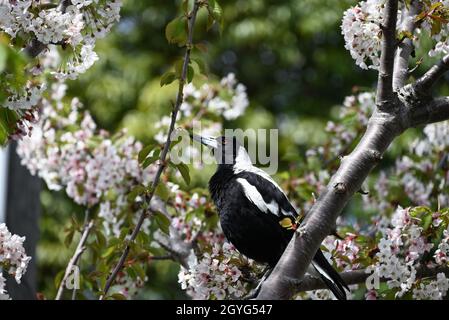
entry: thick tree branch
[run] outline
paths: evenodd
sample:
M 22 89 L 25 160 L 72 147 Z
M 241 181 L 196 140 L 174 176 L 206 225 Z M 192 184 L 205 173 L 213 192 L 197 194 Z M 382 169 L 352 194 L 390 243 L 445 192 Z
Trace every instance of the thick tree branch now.
M 393 81 L 393 76 L 395 53 L 397 45 L 396 34 L 396 28 L 398 9 L 398 0 L 388 0 L 385 5 L 384 12 L 384 19 L 382 29 L 383 34 L 381 46 L 380 66 L 379 71 L 377 92 L 376 103 L 381 106 L 386 102 L 392 99 L 393 95 L 393 89 L 392 85 Z
M 413 41 L 409 37 L 405 37 L 401 42 L 398 47 L 396 55 L 396 59 L 394 64 L 393 83 L 393 90 L 396 91 L 400 88 L 404 86 L 409 76 L 409 59 L 414 49 Z M 418 14 L 421 6 L 419 0 L 412 0 L 409 9 L 403 13 L 402 21 L 401 30 L 412 35 L 415 29 L 416 25 L 415 21 L 414 16 Z
M 360 189 L 363 182 L 370 172 L 381 159 L 383 154 L 395 138 L 408 128 L 432 122 L 444 120 L 449 117 L 448 106 L 449 98 L 434 99 L 415 85 L 408 85 L 400 89 L 397 95 L 392 89 L 392 73 L 394 61 L 395 41 L 395 30 L 397 10 L 397 1 L 389 0 L 386 5 L 385 12 L 384 38 L 382 49 L 382 57 L 377 96 L 377 107 L 370 119 L 365 134 L 351 154 L 343 159 L 341 165 L 315 203 L 292 239 L 269 277 L 262 284 L 257 299 L 289 299 L 296 291 L 296 284 L 302 279 L 312 259 L 324 238 L 333 230 L 337 218 L 353 195 Z M 434 78 L 433 74 L 440 74 L 438 70 L 423 79 Z
M 443 121 L 449 119 L 449 97 L 439 97 L 441 98 L 437 98 L 433 99 L 427 110 L 428 110 L 428 116 L 427 121 L 422 124 L 433 123 Z M 420 123 L 416 124 L 419 125 Z
M 55 300 L 60 300 L 62 296 L 66 282 L 68 278 L 73 271 L 73 267 L 78 264 L 79 259 L 85 250 L 85 244 L 88 238 L 90 231 L 93 226 L 93 220 L 86 223 L 81 237 L 74 254 L 70 260 L 67 266 L 63 277 L 59 285 L 58 291 Z
M 441 59 L 439 63 L 435 65 L 431 68 L 420 78 L 416 82 L 415 86 L 417 91 L 424 93 L 430 93 L 431 88 L 436 82 L 445 72 L 449 71 L 449 55 L 446 55 Z
M 158 169 L 151 186 L 151 190 L 145 200 L 150 205 L 162 174 L 166 166 L 167 157 L 171 143 L 171 136 L 175 128 L 176 119 L 181 105 L 184 99 L 183 94 L 184 87 L 187 77 L 187 72 L 190 59 L 190 55 L 193 44 L 193 38 L 194 26 L 199 8 L 200 0 L 195 0 L 192 11 L 190 13 L 188 19 L 188 36 L 181 74 L 179 82 L 177 97 L 172 113 L 170 124 L 165 145 L 160 155 Z M 105 287 L 100 298 L 100 300 L 106 296 L 116 277 L 122 268 L 130 251 L 130 246 L 127 245 L 118 262 L 106 282 Z M 129 242 L 135 241 L 144 221 L 152 213 L 147 210 L 145 210 L 141 215 L 130 237 Z
M 376 111 L 371 118 L 366 132 L 358 145 L 350 155 L 344 158 L 339 169 L 333 177 L 325 190 L 320 196 L 304 220 L 301 226 L 291 240 L 280 260 L 267 280 L 262 284 L 258 299 L 289 299 L 295 291 L 295 284 L 305 273 L 315 253 L 318 249 L 323 239 L 330 233 L 334 226 L 337 218 L 354 193 L 360 189 L 363 182 L 371 170 L 381 159 L 384 152 L 396 136 L 402 132 L 402 124 L 389 114 Z
M 348 271 L 340 273 L 340 275 L 347 285 L 351 285 L 364 283 L 370 274 L 366 272 L 365 268 L 360 270 Z M 327 287 L 323 281 L 319 278 L 311 276 L 306 276 L 296 287 L 297 292 L 307 291 L 321 289 L 327 289 Z M 422 268 L 417 269 L 417 273 L 416 277 L 419 279 L 431 277 L 435 277 L 439 273 L 443 273 L 449 276 L 449 268 L 440 266 L 435 268 Z M 382 278 L 379 281 L 384 282 L 388 281 L 388 279 Z

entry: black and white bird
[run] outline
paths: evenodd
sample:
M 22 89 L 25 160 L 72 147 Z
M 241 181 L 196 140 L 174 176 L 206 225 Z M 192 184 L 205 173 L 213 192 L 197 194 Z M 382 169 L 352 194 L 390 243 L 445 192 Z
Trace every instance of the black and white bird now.
M 295 230 L 284 227 L 280 222 L 290 219 L 292 224 L 296 223 L 298 214 L 278 184 L 264 171 L 252 165 L 250 157 L 246 150 L 235 137 L 223 137 L 215 138 L 192 135 L 193 139 L 211 148 L 218 165 L 215 173 L 209 181 L 209 191 L 219 213 L 221 227 L 227 239 L 244 255 L 258 262 L 267 263 L 271 268 L 275 266 L 293 235 Z M 311 264 L 313 273 L 318 274 L 337 298 L 342 300 L 346 299 L 345 289 L 349 290 L 347 286 L 336 270 L 327 261 L 321 250 L 318 250 Z

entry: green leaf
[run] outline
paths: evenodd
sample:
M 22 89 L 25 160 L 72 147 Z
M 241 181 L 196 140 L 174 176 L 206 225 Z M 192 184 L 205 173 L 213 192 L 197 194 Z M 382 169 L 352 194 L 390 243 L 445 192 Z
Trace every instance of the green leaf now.
M 142 194 L 146 191 L 146 187 L 142 185 L 138 185 L 132 189 L 128 194 L 128 196 L 127 198 L 129 202 L 134 202 L 137 196 L 141 195 Z
M 120 230 L 119 240 L 120 240 L 119 244 L 116 246 L 119 246 L 125 239 L 130 233 L 130 229 L 129 227 L 125 227 Z
M 162 200 L 167 201 L 170 195 L 170 192 L 166 185 L 167 184 L 163 184 L 159 183 L 157 187 L 155 192 Z
M 115 300 L 127 300 L 127 299 L 123 294 L 117 293 L 115 293 L 110 296 L 110 297 L 114 299 Z
M 106 258 L 110 256 L 115 253 L 116 249 L 116 246 L 112 246 L 110 247 L 102 254 L 102 258 Z
M 442 28 L 442 24 L 441 21 L 437 20 L 432 20 L 431 29 L 431 36 L 436 35 L 440 33 Z
M 126 273 L 131 277 L 131 279 L 135 281 L 136 279 L 137 281 L 137 274 L 135 270 L 131 267 L 127 267 L 126 269 Z
M 180 46 L 184 45 L 186 43 L 187 37 L 186 23 L 184 19 L 184 17 L 178 17 L 173 20 L 169 23 L 167 25 L 165 30 L 165 34 L 167 39 L 169 43 L 173 44 L 177 44 Z
M 433 219 L 432 218 L 432 214 L 430 213 L 423 216 L 422 220 L 423 231 L 425 231 L 429 228 L 432 223 Z
M 426 11 L 422 11 L 421 13 L 416 16 L 415 21 L 415 22 L 419 22 L 426 18 L 427 14 L 427 12 Z
M 142 232 L 139 232 L 136 238 L 136 240 L 142 247 L 147 246 L 150 242 L 150 238 L 146 233 L 141 231 Z
M 184 59 L 178 59 L 174 64 L 175 73 L 178 78 L 181 78 L 182 74 L 183 67 L 184 61 Z
M 143 162 L 154 147 L 154 145 L 150 145 L 146 146 L 140 151 L 138 155 L 138 159 L 139 163 L 141 163 Z
M 158 160 L 159 156 L 152 156 L 148 158 L 147 158 L 142 165 L 143 169 L 147 168 L 150 165 Z
M 92 280 L 95 280 L 101 276 L 105 275 L 104 274 L 103 272 L 97 270 L 93 270 L 95 271 L 90 272 L 87 277 Z
M 100 248 L 102 248 L 106 246 L 106 242 L 107 242 L 106 238 L 103 234 L 101 230 L 96 229 L 95 232 L 98 244 Z
M 2 72 L 5 68 L 8 54 L 6 48 L 2 45 L 0 45 L 0 72 Z
M 134 263 L 133 268 L 137 273 L 139 277 L 143 280 L 145 279 L 145 272 L 141 265 L 139 264 L 135 264 Z
M 64 243 L 66 247 L 69 247 L 73 240 L 74 235 L 75 231 L 73 228 L 71 228 L 68 233 L 64 241 Z
M 58 288 L 59 288 L 60 285 L 63 277 L 65 273 L 65 270 L 60 270 L 62 271 L 58 272 L 54 280 L 55 287 Z
M 438 7 L 443 6 L 443 3 L 441 2 L 437 2 L 435 3 L 430 7 L 428 12 L 431 13 L 433 13 Z
M 214 22 L 218 24 L 220 32 L 223 28 L 224 21 L 223 18 L 223 12 L 222 8 L 218 2 L 218 1 L 214 0 L 213 1 L 209 1 L 209 15 L 208 19 L 207 30 L 211 28 Z
M 198 43 L 194 45 L 196 46 L 195 47 L 200 51 L 204 53 L 207 53 L 208 49 L 207 45 L 204 43 Z
M 154 215 L 155 220 L 160 229 L 166 234 L 168 235 L 169 233 L 170 220 L 163 214 L 159 212 L 156 212 Z
M 177 168 L 181 174 L 186 184 L 189 185 L 191 180 L 190 179 L 189 168 L 186 164 L 182 163 L 176 165 Z
M 404 30 L 403 30 L 399 32 L 397 38 L 399 41 L 403 41 L 406 38 L 413 39 L 413 36 L 411 32 Z
M 198 66 L 198 70 L 200 71 L 200 73 L 207 76 L 207 67 L 205 62 L 200 58 L 193 58 L 195 59 L 190 59 Z
M 175 72 L 170 71 L 168 72 L 167 72 L 163 75 L 162 76 L 160 82 L 160 86 L 163 87 L 164 85 L 168 85 L 172 83 L 172 82 L 176 80 L 177 76 L 176 76 Z
M 186 14 L 188 14 L 188 8 L 189 0 L 183 0 L 182 7 L 183 12 Z
M 145 159 L 145 160 L 142 164 L 143 169 L 147 168 L 150 165 L 158 160 L 160 155 L 160 149 L 156 149 L 153 154 L 149 157 Z

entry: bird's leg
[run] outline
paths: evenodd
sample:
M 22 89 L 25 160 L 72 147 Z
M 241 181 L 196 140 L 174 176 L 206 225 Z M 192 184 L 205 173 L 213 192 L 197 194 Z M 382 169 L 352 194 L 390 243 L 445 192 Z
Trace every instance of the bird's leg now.
M 262 283 L 268 278 L 271 273 L 274 267 L 268 266 L 264 269 L 263 273 L 264 273 L 262 277 L 259 281 L 258 284 L 255 289 L 251 290 L 244 298 L 243 296 L 243 300 L 250 300 L 255 298 L 258 294 L 260 290 Z

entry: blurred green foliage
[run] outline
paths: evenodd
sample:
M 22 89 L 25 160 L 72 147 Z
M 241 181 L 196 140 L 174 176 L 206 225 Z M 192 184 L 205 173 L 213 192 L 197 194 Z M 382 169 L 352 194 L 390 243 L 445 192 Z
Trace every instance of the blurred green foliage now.
M 4 102 L 10 89 L 16 90 L 21 88 L 25 85 L 26 78 L 23 72 L 25 66 L 27 62 L 27 58 L 23 54 L 19 53 L 8 45 L 10 39 L 3 34 L 0 34 L 0 76 L 2 77 L 2 81 L 0 81 L 0 105 Z M 9 137 L 15 130 L 15 123 L 20 117 L 16 111 L 13 111 L 6 108 L 0 108 L 0 146 L 4 145 Z
M 221 0 L 224 11 L 224 27 L 221 34 L 216 26 L 211 32 L 206 32 L 207 15 L 199 15 L 194 38 L 202 40 L 207 47 L 206 61 L 210 69 L 210 77 L 221 77 L 233 71 L 239 80 L 247 86 L 251 104 L 245 115 L 233 122 L 224 124 L 226 128 L 279 128 L 281 133 L 279 149 L 283 168 L 288 168 L 287 163 L 304 157 L 305 150 L 321 143 L 326 139 L 324 128 L 327 121 L 335 116 L 337 107 L 355 88 L 374 88 L 377 72 L 360 70 L 345 49 L 340 29 L 340 22 L 343 11 L 356 2 L 351 0 Z M 98 42 L 96 50 L 101 60 L 78 80 L 70 83 L 69 95 L 78 96 L 92 113 L 99 126 L 112 131 L 125 127 L 136 137 L 145 142 L 149 142 L 156 131 L 153 125 L 163 115 L 168 115 L 170 111 L 170 100 L 174 99 L 175 90 L 173 86 L 160 87 L 160 77 L 183 52 L 176 46 L 167 44 L 165 37 L 165 25 L 178 15 L 181 1 L 127 0 L 122 11 L 122 19 L 109 36 Z M 82 220 L 83 211 L 74 205 L 61 193 L 56 194 L 45 191 L 41 195 L 44 212 L 41 222 L 42 236 L 38 252 L 40 288 L 47 298 L 53 298 L 56 292 L 54 278 L 65 266 L 74 248 L 64 247 L 64 226 L 68 224 L 72 214 Z M 152 265 L 148 273 L 150 286 L 142 291 L 142 297 L 156 299 L 186 297 L 176 282 L 178 267 L 171 262 L 157 262 Z M 391 156 L 387 159 L 386 164 L 404 149 L 416 134 L 411 132 L 401 138 L 392 148 Z M 213 167 L 199 173 L 191 171 L 193 186 L 204 185 Z M 4 45 L 0 49 L 0 69 L 4 64 Z M 423 56 L 423 52 L 416 52 L 416 60 Z M 449 87 L 445 86 L 443 90 L 448 93 Z

